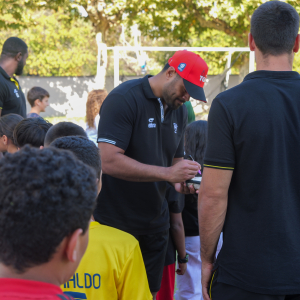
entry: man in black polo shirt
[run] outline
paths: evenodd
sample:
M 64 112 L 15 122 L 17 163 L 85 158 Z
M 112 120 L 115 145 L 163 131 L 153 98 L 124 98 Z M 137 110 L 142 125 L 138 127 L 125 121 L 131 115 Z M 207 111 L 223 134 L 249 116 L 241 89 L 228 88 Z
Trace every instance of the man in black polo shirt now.
M 101 223 L 118 228 L 134 235 L 139 241 L 144 260 L 151 292 L 155 296 L 160 287 L 168 239 L 169 219 L 168 205 L 165 199 L 166 185 L 167 181 L 174 183 L 177 190 L 184 193 L 191 192 L 184 184 L 185 180 L 193 178 L 200 168 L 198 163 L 183 159 L 183 135 L 187 121 L 187 109 L 182 104 L 190 99 L 190 94 L 193 98 L 205 101 L 203 87 L 208 69 L 206 63 L 197 55 L 188 51 L 177 51 L 169 61 L 165 68 L 155 77 L 147 76 L 141 79 L 128 81 L 115 88 L 108 96 L 102 105 L 98 133 L 98 139 L 103 165 L 103 186 L 94 215 L 95 219 Z
M 247 75 L 241 84 L 218 95 L 211 105 L 208 121 L 208 143 L 204 161 L 204 172 L 199 194 L 199 221 L 201 245 L 202 271 L 202 282 L 204 298 L 218 300 L 267 300 L 300 299 L 300 186 L 299 181 L 300 159 L 300 75 L 292 70 L 294 53 L 299 51 L 299 15 L 291 5 L 277 0 L 262 4 L 253 14 L 251 20 L 251 32 L 249 36 L 250 50 L 255 52 L 257 71 Z M 222 229 L 224 242 L 214 268 L 214 258 L 217 242 Z
M 18 81 L 13 75 L 21 75 L 27 59 L 28 55 L 28 49 L 26 43 L 22 40 L 16 37 L 10 37 L 4 42 L 0 59 L 0 116 L 12 113 L 18 114 L 26 118 L 26 102 L 25 97 L 21 89 L 20 85 Z

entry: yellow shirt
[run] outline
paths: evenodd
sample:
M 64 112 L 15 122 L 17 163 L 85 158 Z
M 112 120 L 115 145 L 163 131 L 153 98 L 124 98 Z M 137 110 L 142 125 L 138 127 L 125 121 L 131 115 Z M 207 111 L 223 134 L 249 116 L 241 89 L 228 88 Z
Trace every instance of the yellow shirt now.
M 116 300 L 120 299 L 133 300 L 148 300 L 152 299 L 143 260 L 138 241 L 134 237 L 129 234 L 114 228 L 108 226 L 102 225 L 97 222 L 91 222 L 90 226 L 89 243 L 86 251 L 75 274 L 62 288 L 64 292 L 76 299 L 99 300 Z

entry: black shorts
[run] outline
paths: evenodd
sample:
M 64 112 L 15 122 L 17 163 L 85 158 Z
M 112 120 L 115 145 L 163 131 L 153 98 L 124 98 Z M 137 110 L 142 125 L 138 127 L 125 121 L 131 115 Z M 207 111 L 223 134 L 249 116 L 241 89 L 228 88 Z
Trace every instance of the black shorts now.
M 169 229 L 165 230 L 165 231 L 153 234 L 145 235 L 133 235 L 139 242 L 145 266 L 149 284 L 150 290 L 152 293 L 157 292 L 160 290 L 164 265 L 168 242 L 169 236 Z
M 208 292 L 210 299 L 215 300 L 300 300 L 300 295 L 271 295 L 259 294 L 247 291 L 234 286 L 218 282 L 218 269 L 213 272 L 212 278 L 208 288 Z

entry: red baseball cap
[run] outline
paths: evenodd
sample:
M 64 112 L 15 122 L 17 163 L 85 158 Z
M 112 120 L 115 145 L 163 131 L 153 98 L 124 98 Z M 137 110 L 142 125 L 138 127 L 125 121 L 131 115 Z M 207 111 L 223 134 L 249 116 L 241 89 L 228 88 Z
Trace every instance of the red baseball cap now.
M 203 88 L 207 75 L 208 71 L 208 67 L 206 63 L 199 55 L 189 51 L 185 50 L 178 51 L 169 59 L 168 64 L 174 67 L 178 75 L 180 75 L 183 79 L 184 85 L 186 89 L 190 96 L 197 100 L 203 101 L 203 102 L 207 103 Z

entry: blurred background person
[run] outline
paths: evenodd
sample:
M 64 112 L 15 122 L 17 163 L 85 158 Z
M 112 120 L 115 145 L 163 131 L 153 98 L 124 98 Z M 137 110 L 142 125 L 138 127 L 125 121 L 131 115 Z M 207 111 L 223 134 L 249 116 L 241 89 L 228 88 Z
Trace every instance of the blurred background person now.
M 98 89 L 100 90 L 94 90 L 89 93 L 86 105 L 86 132 L 89 139 L 93 141 L 97 146 L 98 144 L 97 142 L 98 126 L 100 118 L 99 112 L 103 102 L 108 94 L 106 90 Z
M 10 37 L 4 42 L 0 58 L 0 116 L 12 113 L 18 114 L 25 118 L 26 116 L 26 103 L 24 94 L 17 79 L 13 75 L 21 75 L 26 64 L 26 60 L 28 56 L 28 47 L 24 41 L 16 37 Z
M 40 87 L 33 87 L 28 91 L 27 95 L 27 99 L 31 107 L 31 111 L 27 114 L 27 118 L 29 118 L 40 117 L 40 113 L 45 111 L 45 110 L 49 105 L 49 98 L 50 96 L 48 92 L 44 89 Z

